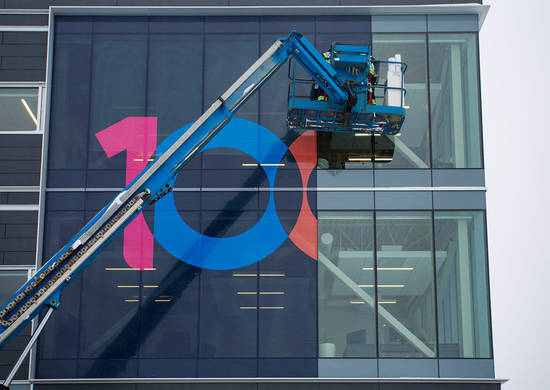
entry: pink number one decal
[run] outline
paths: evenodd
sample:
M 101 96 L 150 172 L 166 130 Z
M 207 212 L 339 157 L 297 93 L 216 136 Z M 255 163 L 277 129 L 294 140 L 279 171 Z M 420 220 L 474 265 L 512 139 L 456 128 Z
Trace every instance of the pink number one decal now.
M 97 133 L 96 136 L 108 157 L 110 158 L 126 149 L 126 186 L 146 167 L 148 160 L 153 154 L 156 148 L 157 138 L 157 117 L 128 117 Z M 123 255 L 126 262 L 131 268 L 144 269 L 153 267 L 153 258 L 154 238 L 145 221 L 143 214 L 139 214 L 124 230 Z

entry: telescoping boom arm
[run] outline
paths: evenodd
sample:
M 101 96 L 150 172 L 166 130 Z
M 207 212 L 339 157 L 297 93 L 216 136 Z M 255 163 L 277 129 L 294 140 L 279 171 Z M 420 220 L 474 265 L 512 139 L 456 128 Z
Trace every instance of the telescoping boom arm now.
M 20 288 L 0 309 L 0 346 L 2 346 L 45 307 L 56 308 L 59 304 L 60 293 L 112 239 L 140 213 L 144 207 L 152 204 L 172 190 L 178 172 L 229 122 L 233 115 L 268 78 L 284 64 L 291 55 L 302 65 L 312 78 L 326 93 L 330 102 L 350 110 L 350 100 L 356 101 L 342 77 L 311 44 L 307 39 L 297 32 L 291 32 L 288 36 L 278 40 L 224 93 L 194 122 L 192 126 L 163 153 L 151 163 L 121 192 L 74 236 L 71 240 L 37 271 L 35 275 Z

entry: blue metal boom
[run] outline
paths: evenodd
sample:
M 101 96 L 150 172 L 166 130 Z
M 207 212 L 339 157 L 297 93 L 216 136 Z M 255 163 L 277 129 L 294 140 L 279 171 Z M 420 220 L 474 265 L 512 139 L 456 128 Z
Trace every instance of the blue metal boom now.
M 178 172 L 229 122 L 233 115 L 256 91 L 268 78 L 284 64 L 291 55 L 302 65 L 316 83 L 326 92 L 333 111 L 342 112 L 346 110 L 352 113 L 354 104 L 350 100 L 353 94 L 342 72 L 331 66 L 306 38 L 296 32 L 292 32 L 287 36 L 278 40 L 224 93 L 193 124 L 183 135 L 174 142 L 166 152 L 159 156 L 151 163 L 121 192 L 91 220 L 62 248 L 35 273 L 0 309 L 0 346 L 2 346 L 45 307 L 56 308 L 59 304 L 60 293 L 109 243 L 126 226 L 147 206 L 152 204 L 172 190 Z M 365 60 L 360 54 L 347 60 Z M 338 130 L 330 125 L 326 130 Z

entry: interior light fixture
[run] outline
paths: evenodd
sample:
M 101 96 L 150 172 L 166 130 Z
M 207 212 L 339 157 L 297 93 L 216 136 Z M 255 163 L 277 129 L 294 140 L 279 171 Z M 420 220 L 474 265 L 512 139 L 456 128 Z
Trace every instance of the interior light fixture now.
M 351 299 L 350 304 L 365 304 L 365 302 L 363 301 L 356 301 L 352 300 Z
M 255 295 L 258 293 L 256 292 L 250 292 L 244 291 L 241 291 L 237 292 L 237 295 Z
M 270 167 L 268 166 L 284 167 L 286 165 L 283 163 L 263 163 L 259 164 L 262 166 L 266 166 Z
M 154 302 L 171 302 L 171 299 L 155 299 Z
M 139 299 L 126 299 L 123 301 L 128 302 L 139 302 Z
M 133 161 L 136 162 L 142 162 L 145 160 L 142 158 L 134 158 Z
M 240 307 L 239 308 L 239 309 L 244 310 L 255 310 L 258 308 L 255 306 L 242 306 Z
M 370 157 L 350 157 L 352 156 L 348 157 L 348 161 L 353 162 L 372 162 L 372 158 Z
M 36 126 L 38 126 L 37 118 L 35 116 L 24 98 L 19 99 L 26 110 L 28 114 L 31 118 L 35 125 Z
M 285 273 L 260 273 L 260 277 L 284 277 L 285 275 Z
M 393 285 L 389 284 L 380 284 L 376 287 L 383 288 L 402 288 L 405 286 L 402 284 L 397 284 Z M 358 287 L 363 288 L 372 288 L 375 286 L 372 284 L 359 284 Z
M 143 285 L 143 288 L 157 288 L 160 286 L 156 285 Z
M 355 136 L 371 136 L 371 134 L 365 133 L 354 133 Z
M 283 310 L 286 308 L 283 306 L 272 306 L 274 307 L 266 306 L 261 306 L 260 309 L 263 310 Z
M 139 285 L 117 285 L 117 288 L 139 288 Z
M 260 291 L 260 295 L 283 295 L 286 293 L 284 292 L 279 292 L 275 291 L 269 292 L 262 291 L 261 293 Z
M 398 303 L 394 300 L 390 300 L 392 301 L 380 301 L 377 303 L 382 304 L 394 304 Z
M 241 165 L 244 167 L 256 167 L 259 165 L 256 163 L 242 163 Z
M 256 277 L 257 275 L 258 274 L 252 273 L 233 273 L 232 277 Z

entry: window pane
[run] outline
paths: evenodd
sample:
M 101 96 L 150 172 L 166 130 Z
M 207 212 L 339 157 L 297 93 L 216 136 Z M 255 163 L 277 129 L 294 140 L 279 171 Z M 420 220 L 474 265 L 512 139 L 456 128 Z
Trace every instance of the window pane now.
M 436 332 L 433 273 L 432 236 L 432 221 L 430 212 L 378 212 L 376 216 L 378 311 L 379 347 L 380 357 L 435 357 Z M 374 287 L 370 284 L 361 287 L 366 291 L 373 291 Z
M 435 212 L 435 244 L 437 252 L 442 254 L 437 259 L 437 273 L 439 348 L 441 357 L 464 358 L 491 358 L 486 259 L 485 230 L 483 211 L 455 211 L 453 212 Z
M 30 338 L 30 326 L 25 326 L 8 344 L 4 346 L 0 355 L 0 374 L 4 378 L 8 375 L 19 356 Z M 0 305 L 3 305 L 17 290 L 27 279 L 27 270 L 2 270 L 0 273 Z M 15 379 L 27 379 L 28 375 L 28 356 L 16 374 Z
M 429 139 L 427 101 L 427 63 L 425 34 L 373 34 L 373 53 L 378 61 L 387 61 L 396 54 L 401 54 L 403 60 L 408 66 L 405 75 L 405 84 L 406 90 L 405 105 L 410 107 L 406 113 L 406 118 L 399 137 L 382 137 L 376 146 L 376 152 L 380 155 L 378 148 L 383 145 L 382 138 L 386 138 L 388 142 L 396 143 L 392 162 L 377 164 L 376 168 L 428 168 L 430 163 L 429 150 Z M 387 78 L 388 64 L 378 64 L 379 84 L 384 84 Z
M 27 270 L 2 270 L 0 273 L 0 304 L 4 304 L 27 280 Z
M 38 126 L 38 115 L 37 111 L 38 99 L 38 88 L 0 88 L 0 131 L 35 130 Z
M 374 285 L 374 234 L 372 212 L 321 212 L 319 216 L 318 232 L 319 242 L 318 288 L 319 302 L 319 357 L 376 357 L 376 332 L 374 306 L 374 289 L 359 288 L 360 285 Z
M 373 136 L 357 137 L 353 133 L 337 132 L 326 132 L 322 131 L 317 133 L 318 153 L 318 169 L 371 169 L 373 164 L 369 161 L 350 161 L 350 157 L 359 155 L 367 157 L 372 155 L 373 147 Z M 355 17 L 349 16 L 329 22 L 323 19 L 317 19 L 317 32 L 314 39 L 315 47 L 321 52 L 328 51 L 334 41 L 351 45 L 371 45 L 372 38 L 370 32 L 370 17 Z M 311 92 L 308 85 L 307 93 Z M 296 66 L 302 71 L 301 66 Z M 391 150 L 393 145 L 389 145 Z
M 147 46 L 147 36 L 143 34 L 96 34 L 93 39 L 91 85 L 90 121 L 88 138 L 87 171 L 87 185 L 101 187 L 115 187 L 124 185 L 125 158 L 106 159 L 104 150 L 95 134 L 129 116 L 142 116 L 146 114 Z M 101 28 L 117 28 L 108 22 L 103 23 L 99 22 Z M 138 28 L 140 23 L 131 26 Z
M 481 160 L 478 68 L 477 65 L 477 40 L 475 34 L 429 34 L 430 97 L 431 101 L 432 137 L 433 168 L 481 168 Z

